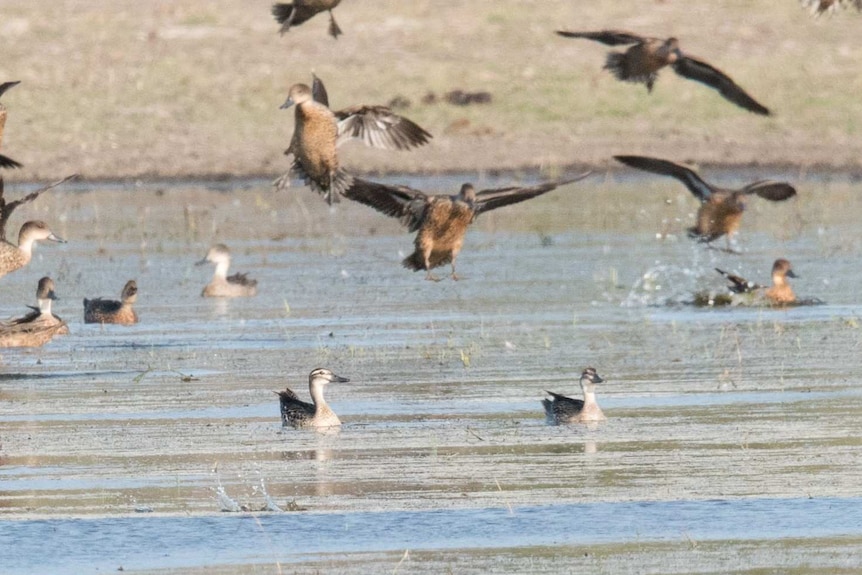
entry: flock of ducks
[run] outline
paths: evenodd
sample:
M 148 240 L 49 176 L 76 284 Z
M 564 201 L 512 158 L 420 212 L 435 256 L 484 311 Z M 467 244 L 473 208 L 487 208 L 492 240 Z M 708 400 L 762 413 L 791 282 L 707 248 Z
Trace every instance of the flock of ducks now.
M 455 267 L 468 227 L 481 213 L 531 199 L 587 177 L 590 171 L 571 178 L 528 186 L 512 186 L 478 191 L 468 182 L 454 195 L 433 195 L 401 185 L 386 185 L 353 176 L 339 164 L 337 149 L 344 142 L 355 138 L 372 147 L 404 151 L 428 144 L 433 136 L 417 124 L 383 106 L 355 105 L 339 110 L 330 110 L 328 93 L 321 79 L 313 74 L 311 87 L 303 83 L 293 84 L 281 109 L 295 108 L 294 132 L 285 154 L 294 157 L 289 171 L 273 183 L 279 189 L 289 186 L 292 178 L 299 178 L 330 205 L 344 197 L 395 218 L 415 234 L 414 251 L 401 264 L 412 271 L 426 271 L 426 280 L 441 281 L 431 270 L 450 264 L 452 280 L 459 280 Z M 624 52 L 609 52 L 604 67 L 621 81 L 643 83 L 650 92 L 662 68 L 669 67 L 682 77 L 697 81 L 717 91 L 726 100 L 754 114 L 768 115 L 772 112 L 739 86 L 728 75 L 704 61 L 681 52 L 677 38 L 653 38 L 618 30 L 581 31 L 557 30 L 559 37 L 593 40 L 609 46 L 627 46 Z M 701 203 L 689 237 L 708 244 L 724 236 L 729 251 L 749 197 L 754 195 L 776 203 L 796 196 L 796 190 L 786 182 L 758 181 L 735 190 L 709 185 L 694 170 L 668 160 L 643 156 L 619 155 L 613 158 L 629 167 L 679 179 Z M 56 297 L 52 278 L 42 277 L 36 291 L 37 305 L 25 316 L 0 324 L 0 347 L 41 345 L 56 335 L 68 333 L 68 326 L 50 310 Z M 299 428 L 339 426 L 341 422 L 325 401 L 324 388 L 328 383 L 350 381 L 320 367 L 309 374 L 310 403 L 302 401 L 290 388 L 279 392 L 282 425 Z M 594 422 L 606 419 L 595 399 L 595 385 L 604 382 L 593 367 L 587 367 L 580 376 L 583 401 L 548 391 L 550 398 L 542 401 L 547 418 L 557 424 Z M 249 297 L 257 294 L 257 282 L 243 274 L 227 275 L 231 256 L 225 244 L 216 244 L 198 264 L 216 264 L 213 278 L 200 294 L 205 297 Z M 731 273 L 717 269 L 728 281 L 732 294 L 759 294 L 766 303 L 781 306 L 797 301 L 787 279 L 796 277 L 787 259 L 777 259 L 772 269 L 772 286 L 760 286 Z M 29 221 L 21 227 L 17 246 L 0 240 L 0 277 L 21 268 L 31 260 L 34 243 L 43 240 L 62 242 L 43 221 Z M 84 318 L 87 323 L 135 324 L 139 319 L 133 308 L 139 290 L 134 279 L 124 285 L 120 300 L 84 299 Z M 330 15 L 329 33 L 336 39 L 342 32 L 332 13 L 341 0 L 298 0 L 273 5 L 272 12 L 283 33 L 325 11 Z M 816 16 L 850 5 L 862 11 L 862 0 L 801 0 Z M 0 153 L 0 168 L 10 169 L 22 166 L 18 162 Z M 0 103 L 0 144 L 7 110 Z M 1 96 L 19 82 L 0 83 Z M 11 208 L 0 223 L 3 229 Z

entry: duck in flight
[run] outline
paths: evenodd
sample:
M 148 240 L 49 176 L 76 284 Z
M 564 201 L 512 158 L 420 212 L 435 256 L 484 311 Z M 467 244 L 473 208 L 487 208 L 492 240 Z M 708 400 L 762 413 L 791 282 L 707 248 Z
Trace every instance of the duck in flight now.
M 371 147 L 393 150 L 406 150 L 426 144 L 432 135 L 408 119 L 395 114 L 386 106 L 358 105 L 336 111 L 330 110 L 328 95 L 322 81 L 315 74 L 312 87 L 302 84 L 295 84 L 290 88 L 288 98 L 281 108 L 295 107 L 295 126 L 290 145 L 284 154 L 295 156 L 291 170 L 274 183 L 280 189 L 288 186 L 292 175 L 298 176 L 315 191 L 321 194 L 331 206 L 350 187 L 353 177 L 340 167 L 336 150 L 339 145 L 350 139 L 359 139 Z
M 430 270 L 450 263 L 452 280 L 459 280 L 455 267 L 457 256 L 461 250 L 468 227 L 478 216 L 484 212 L 537 197 L 559 187 L 585 178 L 591 172 L 587 172 L 574 178 L 526 187 L 514 186 L 476 191 L 472 184 L 464 183 L 457 195 L 432 195 L 404 186 L 385 185 L 356 178 L 345 196 L 350 199 L 367 205 L 387 215 L 399 218 L 410 232 L 418 232 L 414 241 L 415 251 L 403 260 L 402 265 L 415 271 L 426 270 L 426 280 L 440 281 Z
M 278 23 L 281 24 L 280 32 L 282 35 L 289 30 L 292 25 L 300 25 L 318 14 L 325 11 L 329 11 L 330 19 L 329 34 L 337 39 L 338 35 L 342 34 L 342 31 L 335 21 L 332 11 L 342 0 L 294 0 L 293 2 L 287 3 L 277 3 L 272 6 L 272 14 Z
M 730 189 L 722 188 L 706 183 L 694 170 L 667 160 L 649 157 L 629 155 L 616 155 L 616 160 L 631 167 L 657 174 L 672 177 L 682 182 L 701 203 L 696 216 L 696 225 L 688 229 L 688 235 L 699 241 L 709 243 L 723 236 L 727 235 L 727 251 L 731 251 L 730 240 L 738 230 L 748 197 L 754 195 L 772 201 L 784 201 L 796 195 L 796 189 L 788 183 L 765 180 L 756 181 L 739 189 Z
M 680 50 L 678 40 L 672 37 L 667 39 L 644 37 L 629 32 L 614 30 L 606 30 L 591 32 L 583 32 L 558 30 L 557 34 L 564 37 L 590 39 L 610 46 L 631 45 L 625 52 L 609 52 L 604 68 L 610 70 L 619 80 L 646 84 L 648 91 L 651 91 L 660 70 L 666 66 L 671 66 L 676 73 L 682 77 L 702 83 L 718 91 L 725 99 L 755 114 L 770 115 L 769 109 L 759 103 L 739 86 L 728 76 L 718 69 L 703 61 L 685 54 Z

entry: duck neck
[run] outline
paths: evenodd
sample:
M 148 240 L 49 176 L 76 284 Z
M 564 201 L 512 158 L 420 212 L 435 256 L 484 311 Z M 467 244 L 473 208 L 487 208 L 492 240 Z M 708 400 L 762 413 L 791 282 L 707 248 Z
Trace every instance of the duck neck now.
M 49 298 L 37 298 L 37 304 L 40 314 L 44 316 L 50 316 L 52 313 L 51 309 L 52 307 L 52 300 Z
M 784 275 L 780 274 L 773 274 L 772 279 L 774 286 L 778 287 L 782 287 L 788 285 L 787 279 Z
M 216 263 L 215 273 L 214 271 L 214 277 L 222 280 L 226 279 L 229 266 L 229 261 L 225 260 L 221 260 Z
M 24 258 L 25 262 L 29 262 L 31 258 L 33 245 L 35 241 L 34 237 L 28 236 L 19 236 L 19 243 L 18 248 Z
M 315 412 L 320 413 L 329 410 L 328 406 L 325 401 L 323 392 L 324 384 L 317 383 L 316 381 L 312 381 L 309 385 L 309 389 L 311 397 L 315 406 Z

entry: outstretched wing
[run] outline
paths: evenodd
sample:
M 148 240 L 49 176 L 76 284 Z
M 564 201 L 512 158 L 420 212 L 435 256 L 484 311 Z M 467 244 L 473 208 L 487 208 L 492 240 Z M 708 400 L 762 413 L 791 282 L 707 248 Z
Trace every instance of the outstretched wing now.
M 571 38 L 580 38 L 593 40 L 611 46 L 633 44 L 643 43 L 647 38 L 626 31 L 612 30 L 606 30 L 591 32 L 581 32 L 562 30 L 557 30 L 556 33 L 561 36 Z
M 362 105 L 347 108 L 334 112 L 338 122 L 338 133 L 337 146 L 349 139 L 360 139 L 368 146 L 385 149 L 396 150 L 406 150 L 426 144 L 432 138 L 431 134 L 410 120 L 393 113 L 388 107 Z
M 528 200 L 551 191 L 560 186 L 578 181 L 588 176 L 592 172 L 588 171 L 571 179 L 545 183 L 530 187 L 511 187 L 483 190 L 476 193 L 476 201 L 474 209 L 475 215 L 501 207 Z
M 714 269 L 723 276 L 730 282 L 729 289 L 735 293 L 747 293 L 761 288 L 762 286 L 749 281 L 742 277 L 722 270 L 718 268 Z
M 430 198 L 423 192 L 404 186 L 395 186 L 382 184 L 358 178 L 354 178 L 351 186 L 344 195 L 349 199 L 365 204 L 388 216 L 399 218 L 402 224 L 408 227 L 411 232 L 419 229 L 424 218 Z
M 706 202 L 713 192 L 712 187 L 700 178 L 698 174 L 689 168 L 663 159 L 639 156 L 615 155 L 614 159 L 629 166 L 656 174 L 674 177 L 680 181 L 702 202 Z
M 755 194 L 760 197 L 772 201 L 783 201 L 795 196 L 797 192 L 793 186 L 785 182 L 779 182 L 767 180 L 761 180 L 745 186 L 741 191 L 745 194 Z
M 707 85 L 717 90 L 726 99 L 747 110 L 760 115 L 770 115 L 770 110 L 757 102 L 729 77 L 718 69 L 700 60 L 688 56 L 684 56 L 676 60 L 672 65 L 676 73 L 684 77 Z
M 0 179 L 0 239 L 5 239 L 5 229 L 9 218 L 14 210 L 21 205 L 32 201 L 43 193 L 68 181 L 78 178 L 78 174 L 73 174 L 53 183 L 43 187 L 19 199 L 12 202 L 6 202 L 3 196 L 4 192 L 2 176 Z

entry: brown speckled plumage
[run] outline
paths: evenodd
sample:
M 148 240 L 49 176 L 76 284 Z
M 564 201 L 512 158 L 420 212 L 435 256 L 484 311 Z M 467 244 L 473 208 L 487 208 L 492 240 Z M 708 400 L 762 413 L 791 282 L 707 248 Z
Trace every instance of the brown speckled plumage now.
M 5 240 L 0 240 L 0 277 L 23 267 L 30 262 L 34 243 L 41 240 L 49 240 L 57 242 L 65 242 L 61 238 L 57 237 L 48 227 L 46 223 L 38 220 L 33 220 L 25 223 L 20 229 L 17 246 L 12 244 Z
M 121 301 L 103 299 L 99 298 L 83 300 L 85 323 L 106 323 L 128 325 L 138 323 L 138 316 L 132 307 L 136 300 L 138 290 L 135 280 L 129 280 L 125 285 L 121 293 Z
M 370 206 L 387 215 L 399 218 L 410 232 L 418 232 L 414 242 L 415 252 L 402 261 L 403 266 L 416 271 L 427 270 L 426 280 L 438 280 L 431 272 L 433 268 L 450 263 L 452 268 L 451 278 L 458 279 L 455 269 L 456 259 L 462 247 L 467 228 L 477 216 L 486 211 L 527 200 L 549 192 L 559 186 L 574 182 L 588 176 L 588 172 L 572 179 L 552 182 L 530 187 L 509 187 L 476 192 L 471 184 L 464 184 L 457 195 L 428 195 L 423 192 L 404 186 L 385 185 L 356 178 L 346 195 L 350 199 Z
M 283 391 L 274 392 L 280 397 L 281 418 L 283 427 L 291 426 L 295 428 L 324 427 L 330 427 L 342 425 L 339 419 L 325 401 L 323 393 L 325 385 L 332 382 L 349 382 L 349 379 L 334 374 L 330 369 L 318 368 L 309 373 L 309 390 L 313 403 L 301 401 L 293 391 L 287 388 Z
M 687 55 L 680 50 L 678 40 L 674 38 L 665 39 L 644 37 L 628 32 L 616 30 L 605 30 L 593 32 L 579 32 L 560 30 L 556 33 L 562 37 L 590 39 L 610 46 L 631 45 L 625 52 L 610 52 L 607 57 L 605 68 L 612 72 L 620 81 L 643 83 L 651 90 L 661 68 L 671 66 L 678 75 L 704 84 L 716 90 L 727 100 L 751 112 L 762 115 L 769 115 L 770 111 L 751 97 L 727 75 L 705 62 Z
M 326 90 L 321 80 L 314 75 L 313 88 L 303 84 L 295 84 L 290 88 L 288 98 L 282 108 L 295 107 L 295 126 L 290 145 L 284 154 L 294 156 L 291 172 L 275 181 L 277 188 L 287 187 L 291 175 L 295 174 L 314 190 L 324 196 L 328 203 L 337 202 L 350 186 L 354 179 L 339 166 L 337 147 L 349 139 L 359 139 L 368 146 L 393 150 L 406 150 L 427 143 L 432 136 L 413 122 L 395 114 L 383 106 L 353 106 L 336 112 L 330 109 Z
M 730 251 L 730 241 L 739 228 L 748 198 L 752 194 L 771 201 L 784 201 L 796 195 L 796 191 L 789 183 L 764 180 L 755 182 L 738 189 L 725 189 L 706 183 L 694 170 L 667 160 L 640 156 L 614 156 L 615 159 L 629 166 L 653 173 L 672 177 L 683 183 L 701 203 L 696 216 L 695 226 L 688 230 L 689 236 L 703 242 L 711 242 L 725 235 L 727 236 L 727 247 Z

